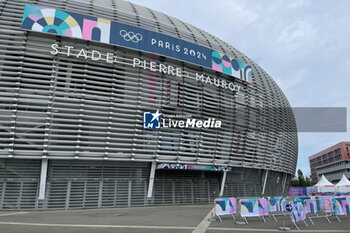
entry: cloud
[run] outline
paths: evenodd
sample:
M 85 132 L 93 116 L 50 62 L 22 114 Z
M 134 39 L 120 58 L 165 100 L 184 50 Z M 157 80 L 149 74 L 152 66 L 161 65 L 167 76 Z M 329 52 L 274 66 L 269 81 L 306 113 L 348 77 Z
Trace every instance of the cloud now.
M 295 9 L 300 8 L 306 5 L 308 2 L 304 0 L 295 0 L 293 1 L 289 1 L 287 4 L 287 8 Z
M 296 70 L 289 71 L 289 74 L 287 75 L 281 73 L 281 77 L 280 75 L 276 75 L 277 79 L 276 77 L 275 80 L 281 89 L 285 91 L 291 89 L 293 89 L 301 83 L 310 76 L 311 70 L 307 69 L 308 68 L 304 68 L 299 70 L 294 71 Z M 286 80 L 286 75 L 289 78 L 287 79 Z
M 293 23 L 289 26 L 283 30 L 281 34 L 277 40 L 277 42 L 281 43 L 289 52 L 294 52 L 311 43 L 315 43 L 319 30 L 319 27 L 315 27 L 312 23 L 306 20 L 302 20 L 304 21 L 298 21 Z

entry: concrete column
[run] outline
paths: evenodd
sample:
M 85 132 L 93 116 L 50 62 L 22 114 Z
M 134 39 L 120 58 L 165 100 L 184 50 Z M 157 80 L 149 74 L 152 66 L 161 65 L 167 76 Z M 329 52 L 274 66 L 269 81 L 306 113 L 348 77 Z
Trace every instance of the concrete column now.
M 156 162 L 152 162 L 151 171 L 150 170 L 149 184 L 148 189 L 147 198 L 152 198 L 153 190 L 154 182 L 155 174 L 156 166 Z
M 46 185 L 47 175 L 48 159 L 42 159 L 41 170 L 40 183 L 39 194 L 38 198 L 39 200 L 43 200 L 45 199 Z
M 285 190 L 286 182 L 288 175 L 289 174 L 285 173 L 284 174 L 282 185 L 282 196 Z
M 102 206 L 102 202 L 103 188 L 103 181 L 104 180 L 100 179 L 99 186 L 98 202 L 98 208 L 101 208 Z
M 227 172 L 228 171 L 224 170 L 223 177 L 222 178 L 221 187 L 219 195 L 219 197 L 222 197 L 223 196 L 224 188 L 226 180 Z
M 67 182 L 67 188 L 66 186 L 67 190 L 66 195 L 65 207 L 66 211 L 69 207 L 70 203 L 71 184 L 71 180 L 70 178 Z
M 132 185 L 132 181 L 133 180 L 129 179 L 128 184 L 128 207 L 131 207 L 131 199 Z
M 4 203 L 5 194 L 6 186 L 6 179 L 4 179 L 3 183 L 1 196 L 0 201 L 0 209 L 3 209 Z
M 268 170 L 264 170 L 264 175 L 265 173 L 264 179 L 262 191 L 262 195 L 264 195 L 265 191 L 266 185 L 268 174 Z

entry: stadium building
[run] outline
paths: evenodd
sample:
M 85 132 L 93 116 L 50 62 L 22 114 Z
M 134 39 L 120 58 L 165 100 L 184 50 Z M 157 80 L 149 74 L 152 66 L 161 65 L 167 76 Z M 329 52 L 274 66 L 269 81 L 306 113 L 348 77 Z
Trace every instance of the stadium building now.
M 170 16 L 129 2 L 117 0 L 54 0 L 0 0 L 0 209 L 92 208 L 122 206 L 165 205 L 207 203 L 220 196 L 254 196 L 286 194 L 291 178 L 295 172 L 297 157 L 297 137 L 295 120 L 288 101 L 279 87 L 263 69 L 239 51 L 213 35 Z

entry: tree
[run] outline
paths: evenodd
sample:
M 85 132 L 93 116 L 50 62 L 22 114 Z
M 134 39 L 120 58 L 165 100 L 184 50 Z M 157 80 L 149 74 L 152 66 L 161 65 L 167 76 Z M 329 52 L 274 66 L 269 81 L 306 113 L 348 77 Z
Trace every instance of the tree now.
M 304 176 L 303 172 L 299 169 L 298 168 L 297 174 L 297 178 L 292 179 L 291 184 L 291 186 L 297 186 L 301 187 L 312 186 L 311 177 L 311 175 L 309 176 L 304 177 Z
M 312 181 L 311 176 L 312 175 L 308 176 L 305 178 L 306 186 L 312 186 L 312 182 L 311 179 Z
M 298 173 L 298 178 L 299 186 L 304 187 L 306 186 L 306 182 L 302 171 L 299 169 L 298 168 L 297 175 Z
M 291 181 L 291 186 L 298 187 L 299 186 L 299 182 L 296 178 L 295 176 Z

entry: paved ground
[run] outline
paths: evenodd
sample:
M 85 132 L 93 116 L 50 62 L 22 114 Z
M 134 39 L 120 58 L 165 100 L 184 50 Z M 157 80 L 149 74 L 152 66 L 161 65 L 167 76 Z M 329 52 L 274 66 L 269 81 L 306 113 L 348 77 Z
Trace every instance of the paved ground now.
M 211 215 L 212 205 L 200 205 L 202 206 L 152 207 L 122 208 L 96 209 L 84 210 L 54 211 L 0 211 L 0 233 L 19 233 L 23 232 L 28 233 L 91 233 L 136 233 L 140 232 L 145 233 L 202 233 L 231 232 L 235 233 L 240 232 L 248 233 L 263 232 L 278 232 L 277 228 L 283 225 L 283 220 L 287 226 L 291 226 L 290 218 L 287 216 L 277 216 L 278 222 L 275 222 L 272 217 L 266 217 L 266 224 L 260 218 L 248 218 L 249 224 L 243 225 L 236 224 L 232 217 L 228 216 L 223 217 L 223 222 L 210 222 L 207 220 Z M 308 221 L 308 228 L 302 223 L 298 223 L 301 232 L 320 233 L 345 232 L 350 233 L 350 216 L 340 216 L 341 222 L 339 223 L 334 216 L 330 217 L 332 224 L 328 223 L 325 218 L 315 219 L 315 227 Z M 241 221 L 240 217 L 236 215 L 236 221 Z

